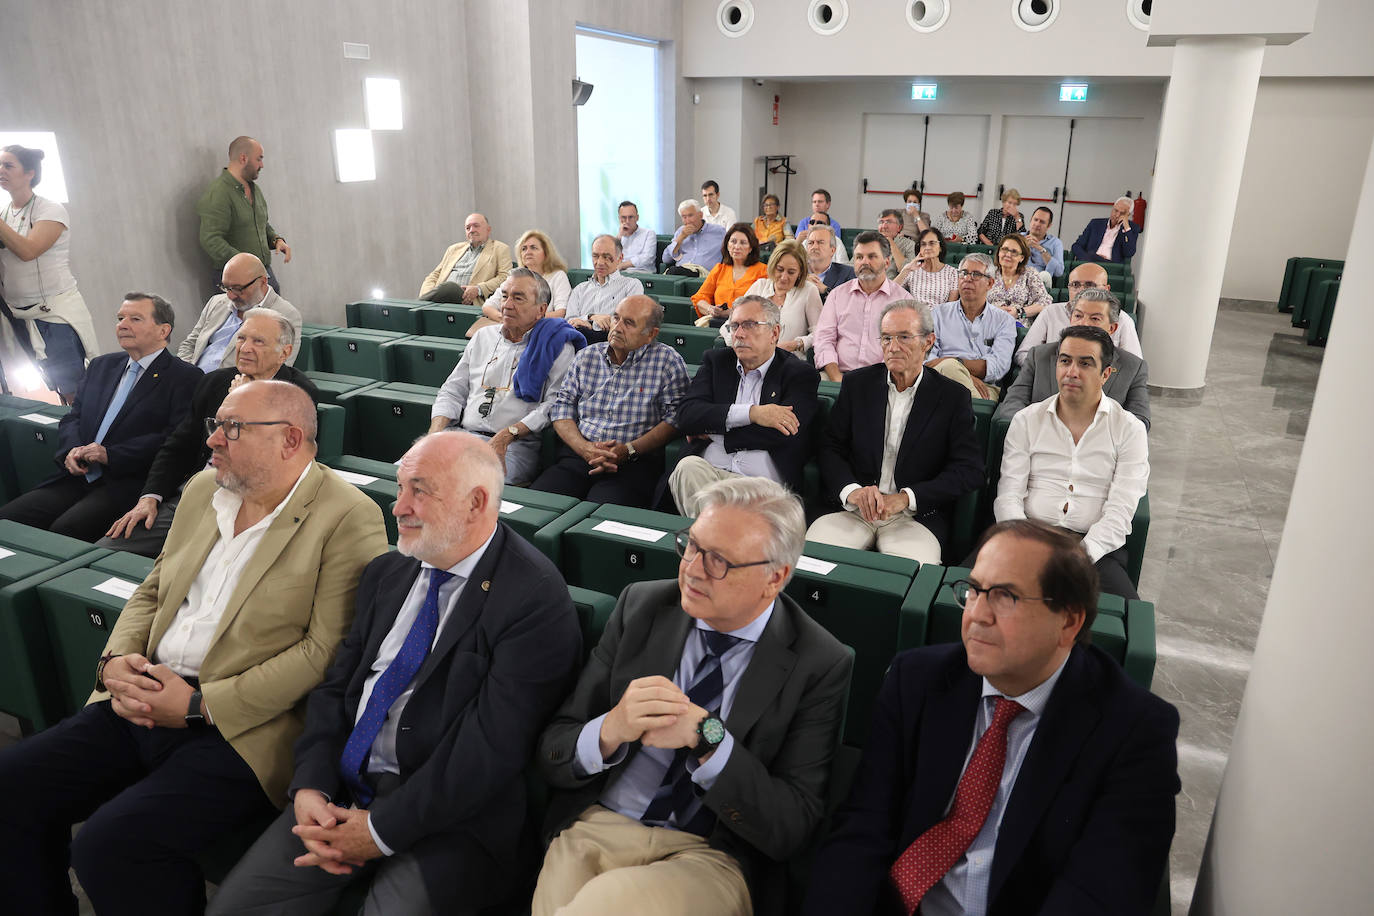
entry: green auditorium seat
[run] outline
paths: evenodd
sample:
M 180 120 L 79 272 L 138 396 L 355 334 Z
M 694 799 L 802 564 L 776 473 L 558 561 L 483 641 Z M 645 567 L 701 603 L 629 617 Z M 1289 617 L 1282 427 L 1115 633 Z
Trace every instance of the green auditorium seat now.
M 581 268 L 569 268 L 566 272 L 571 286 L 575 287 L 589 278 L 593 272 L 591 269 Z
M 562 531 L 562 558 L 560 566 L 568 583 L 616 595 L 631 582 L 657 579 L 676 578 L 678 561 L 673 533 L 690 525 L 692 520 L 677 515 L 620 506 L 593 504 L 591 513 Z
M 16 468 L 7 447 L 0 451 L 0 504 L 6 503 L 20 495 L 23 491 L 19 487 L 16 477 Z M 0 395 L 0 420 L 31 413 L 54 406 L 40 401 L 9 395 Z M 0 430 L 0 441 L 4 441 L 4 433 Z
M 0 456 L 0 479 L 5 480 L 6 488 L 17 494 L 30 490 L 61 470 L 54 459 L 58 441 L 58 422 L 69 410 L 67 406 L 45 404 L 37 408 L 0 419 L 0 428 L 3 432 L 4 449 Z
M 599 641 L 607 623 L 618 601 L 618 597 L 600 592 L 569 585 L 568 590 L 578 616 L 583 640 L 583 648 L 584 660 Z
M 320 355 L 319 338 L 336 331 L 338 326 L 308 323 L 304 323 L 302 328 L 300 348 L 293 363 L 294 368 L 304 372 L 314 371 L 320 369 Z
M 1344 260 L 1329 258 L 1295 257 L 1288 259 L 1282 284 L 1277 303 L 1278 310 L 1284 312 L 1291 311 L 1293 307 L 1291 297 L 1301 289 L 1297 284 L 1299 273 L 1305 268 L 1344 268 Z
M 319 338 L 321 350 L 321 368 L 325 371 L 338 374 L 369 377 L 381 380 L 385 378 L 385 364 L 381 348 L 382 344 L 409 336 L 400 332 L 365 328 L 344 328 Z
M 661 327 L 657 340 L 677 350 L 686 363 L 700 365 L 703 353 L 715 347 L 717 341 L 721 340 L 718 328 L 706 327 L 697 327 L 690 325 L 670 325 L 666 324 Z
M 538 531 L 532 541 L 535 547 L 563 571 L 566 580 L 567 572 L 563 564 L 563 542 L 564 534 L 575 525 L 589 516 L 597 508 L 597 504 L 589 502 L 580 502 L 575 506 L 568 510 Z
M 859 227 L 850 227 L 841 229 L 841 238 L 845 248 L 852 256 L 854 244 L 854 241 L 860 233 L 865 230 Z
M 656 299 L 664 309 L 664 324 L 691 325 L 697 317 L 691 299 L 685 296 L 665 295 L 656 295 Z
M 503 490 L 500 503 L 500 519 L 533 545 L 538 532 L 578 505 L 580 501 L 573 497 L 506 485 Z
M 681 290 L 680 295 L 690 297 L 696 293 L 704 283 L 704 277 L 681 277 Z
M 393 462 L 364 458 L 352 455 L 342 455 L 329 462 L 329 466 L 337 471 L 347 471 L 357 474 L 385 479 L 394 482 L 397 478 L 397 465 Z
M 1153 603 L 1142 600 L 1131 600 L 1126 602 L 1125 621 L 1126 639 L 1123 666 L 1128 676 L 1139 685 L 1147 689 L 1151 687 L 1157 655 L 1156 644 L 1155 609 Z
M 347 411 L 347 428 L 344 453 L 384 461 L 394 461 L 407 451 L 414 440 L 428 431 L 431 409 L 438 392 L 437 388 L 390 381 L 339 396 L 339 402 Z
M 340 395 L 379 383 L 377 379 L 363 376 L 344 375 L 313 370 L 305 373 L 318 390 L 320 403 L 336 404 Z
M 645 293 L 655 297 L 660 296 L 689 297 L 690 293 L 684 292 L 683 277 L 658 274 L 644 274 L 636 273 L 632 275 L 642 283 Z
M 316 439 L 318 460 L 325 462 L 343 453 L 346 430 L 346 410 L 340 405 L 321 403 L 317 405 L 317 428 Z
M 1315 310 L 1315 304 L 1318 297 L 1321 283 L 1330 280 L 1340 281 L 1344 268 L 1324 267 L 1307 267 L 1299 271 L 1295 286 L 1289 300 L 1292 311 L 1291 322 L 1293 327 L 1305 328 L 1309 326 L 1311 313 Z
M 62 715 L 72 714 L 83 705 L 93 688 L 95 666 L 125 603 L 141 582 L 133 577 L 91 567 L 72 570 L 38 584 L 36 590 L 51 643 L 61 691 Z
M 115 550 L 91 563 L 89 568 L 140 583 L 150 574 L 155 564 L 155 559 L 123 551 Z
M 433 336 L 453 338 L 465 338 L 467 330 L 483 315 L 480 306 L 475 305 L 432 303 L 419 310 L 420 326 L 420 333 L 426 336 Z
M 1324 346 L 1327 342 L 1337 300 L 1339 295 L 1340 279 L 1332 279 L 1320 282 L 1315 303 L 1309 301 L 1308 308 L 1309 320 L 1306 338 L 1308 344 Z
M 377 473 L 369 473 L 365 470 L 354 470 L 360 460 L 355 456 L 343 456 L 326 462 L 341 478 L 355 486 L 375 502 L 381 510 L 386 528 L 388 543 L 394 545 L 397 541 L 397 523 L 392 508 L 397 496 L 397 485 L 395 477 L 395 466 L 387 462 L 375 462 Z M 385 476 L 383 465 L 391 467 L 390 476 Z
M 381 345 L 386 380 L 412 383 L 435 387 L 441 387 L 458 363 L 467 344 L 467 339 L 435 336 L 413 336 L 387 342 Z
M 419 300 L 393 299 L 371 299 L 347 303 L 345 307 L 348 328 L 364 328 L 393 331 L 405 334 L 421 334 L 421 323 L 419 310 L 425 308 L 429 303 Z

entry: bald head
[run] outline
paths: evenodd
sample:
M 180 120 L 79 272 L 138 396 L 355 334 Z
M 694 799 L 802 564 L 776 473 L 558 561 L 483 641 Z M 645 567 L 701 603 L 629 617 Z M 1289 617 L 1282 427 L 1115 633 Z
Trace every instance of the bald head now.
M 393 510 L 398 522 L 398 551 L 443 569 L 450 568 L 481 546 L 496 528 L 505 474 L 498 456 L 484 440 L 462 431 L 443 431 L 420 437 L 404 455 L 398 465 L 398 500 Z
M 211 463 L 215 470 L 218 485 L 241 496 L 246 501 L 273 508 L 283 499 L 315 456 L 316 416 L 314 403 L 304 389 L 289 383 L 269 380 L 249 382 L 231 390 L 215 413 L 221 425 L 210 433 L 206 441 L 212 452 Z
M 259 144 L 253 137 L 242 135 L 235 138 L 231 143 L 228 150 L 228 161 L 231 163 L 238 161 L 240 157 L 251 156 L 256 148 Z
M 1107 273 L 1101 265 L 1094 263 L 1083 263 L 1070 272 L 1068 279 L 1071 304 L 1085 289 L 1109 289 L 1109 278 Z
M 482 245 L 490 238 L 491 228 L 487 219 L 483 214 L 475 212 L 467 216 L 465 223 L 465 236 L 471 245 Z
M 230 300 L 233 307 L 241 313 L 261 303 L 266 297 L 268 286 L 265 268 L 259 258 L 251 253 L 242 252 L 233 256 L 226 262 L 221 275 L 221 287 Z

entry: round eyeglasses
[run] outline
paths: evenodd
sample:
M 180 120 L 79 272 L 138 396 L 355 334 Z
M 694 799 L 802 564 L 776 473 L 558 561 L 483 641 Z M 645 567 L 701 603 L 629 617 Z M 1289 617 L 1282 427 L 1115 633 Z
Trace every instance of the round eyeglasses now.
M 1051 603 L 1055 600 L 1045 597 L 1019 596 L 1005 586 L 994 586 L 987 588 L 981 588 L 961 578 L 950 584 L 955 601 L 960 607 L 967 608 L 970 601 L 976 596 L 983 596 L 994 613 L 1003 615 L 1015 613 L 1020 601 Z

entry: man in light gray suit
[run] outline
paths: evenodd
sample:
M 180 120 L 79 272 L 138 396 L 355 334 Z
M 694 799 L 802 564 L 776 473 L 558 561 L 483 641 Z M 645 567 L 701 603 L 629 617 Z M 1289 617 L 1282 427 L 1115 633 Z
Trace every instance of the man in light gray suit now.
M 254 307 L 269 308 L 282 314 L 290 321 L 293 331 L 292 350 L 285 364 L 293 365 L 301 346 L 302 316 L 296 308 L 270 287 L 266 269 L 260 259 L 251 253 L 241 252 L 228 260 L 224 266 L 219 287 L 222 293 L 209 299 L 191 331 L 177 348 L 177 356 L 184 361 L 198 366 L 206 373 L 236 365 L 236 336 L 246 313 Z
M 1030 404 L 1042 402 L 1059 391 L 1055 368 L 1060 339 L 1057 335 L 1056 339 L 1032 348 L 1018 375 L 994 414 L 994 419 L 1009 421 L 1017 412 Z M 1148 388 L 1148 365 L 1143 359 L 1117 347 L 1110 373 L 1103 387 L 1103 394 L 1121 404 L 1125 409 L 1139 418 L 1148 430 L 1151 422 Z M 1113 294 L 1105 290 L 1088 289 L 1073 302 L 1070 326 L 1089 325 L 1101 328 L 1110 335 L 1115 333 L 1118 325 L 1109 318 L 1119 307 Z

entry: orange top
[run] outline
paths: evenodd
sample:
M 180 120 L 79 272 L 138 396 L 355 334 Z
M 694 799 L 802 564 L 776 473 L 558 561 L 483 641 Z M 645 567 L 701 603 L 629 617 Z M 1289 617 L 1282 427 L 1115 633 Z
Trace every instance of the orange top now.
M 783 242 L 786 228 L 786 220 L 780 217 L 770 222 L 761 216 L 754 219 L 753 226 L 755 234 L 761 245 L 770 242 Z
M 761 261 L 745 269 L 744 273 L 738 281 L 733 278 L 733 264 L 721 262 L 712 269 L 692 299 L 698 316 L 705 314 L 700 307 L 703 302 L 720 307 L 730 307 L 736 298 L 743 295 L 755 281 L 765 278 L 767 273 L 767 265 Z

